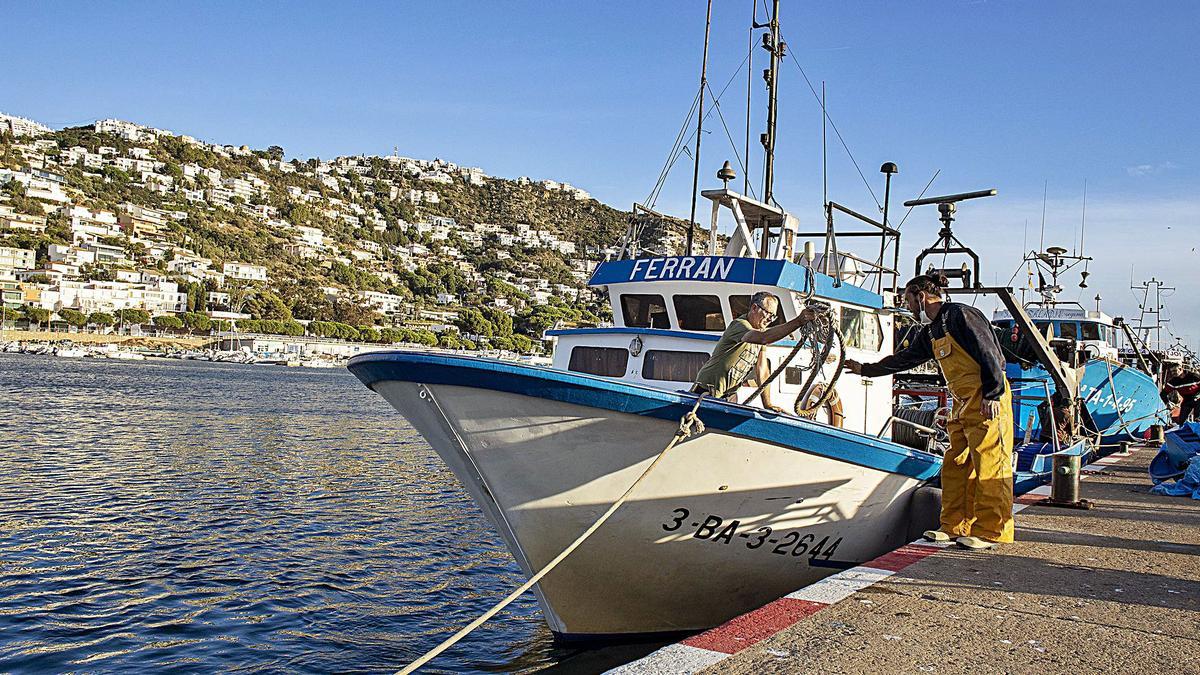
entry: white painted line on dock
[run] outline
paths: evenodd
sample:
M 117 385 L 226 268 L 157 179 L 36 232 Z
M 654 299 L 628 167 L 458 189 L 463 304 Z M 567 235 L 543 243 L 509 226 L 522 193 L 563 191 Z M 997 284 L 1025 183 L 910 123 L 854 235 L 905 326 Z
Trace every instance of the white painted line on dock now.
M 825 608 L 842 601 L 865 589 L 950 546 L 953 542 L 930 543 L 920 539 L 857 567 L 843 571 L 796 591 L 714 628 L 658 650 L 643 658 L 607 672 L 623 674 L 693 673 L 715 664 L 778 633 Z M 1017 513 L 1051 495 L 1050 485 L 1042 485 L 1014 499 L 1013 514 Z M 1132 453 L 1118 456 L 1110 455 L 1087 466 L 1116 464 Z
M 690 675 L 727 658 L 728 654 L 681 644 L 672 644 L 653 653 L 653 661 L 642 659 L 616 668 L 607 672 L 625 675 L 636 675 L 654 673 L 677 673 Z

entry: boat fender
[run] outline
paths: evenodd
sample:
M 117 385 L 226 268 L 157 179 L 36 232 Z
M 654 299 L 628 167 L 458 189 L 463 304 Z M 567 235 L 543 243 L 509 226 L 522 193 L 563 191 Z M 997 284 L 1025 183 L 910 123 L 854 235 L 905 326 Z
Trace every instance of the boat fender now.
M 844 427 L 845 416 L 843 405 L 838 393 L 835 388 L 828 397 L 824 397 L 827 385 L 821 383 L 814 386 L 809 398 L 805 403 L 803 417 L 812 418 L 820 408 L 825 410 L 830 425 L 839 428 Z M 810 405 L 811 401 L 815 400 L 819 401 L 825 399 L 823 405 Z

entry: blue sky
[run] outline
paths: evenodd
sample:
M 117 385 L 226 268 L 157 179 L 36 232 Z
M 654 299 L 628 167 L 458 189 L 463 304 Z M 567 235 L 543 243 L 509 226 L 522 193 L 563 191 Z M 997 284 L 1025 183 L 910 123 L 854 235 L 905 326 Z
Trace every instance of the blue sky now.
M 703 2 L 431 3 L 11 3 L 5 8 L 6 66 L 0 70 L 0 111 L 26 116 L 56 127 L 116 116 L 216 141 L 262 147 L 277 144 L 299 157 L 366 153 L 445 158 L 499 175 L 563 179 L 622 209 L 648 195 L 696 91 L 703 34 Z M 1005 281 L 1017 265 L 1026 220 L 1036 243 L 1046 188 L 1048 241 L 1070 247 L 1080 222 L 1084 179 L 1088 186 L 1088 252 L 1098 258 L 1085 300 L 1099 290 L 1110 313 L 1127 314 L 1135 308 L 1127 288 L 1132 264 L 1139 278 L 1155 274 L 1180 288 L 1169 304 L 1176 333 L 1200 343 L 1200 278 L 1194 246 L 1200 245 L 1200 137 L 1194 126 L 1200 103 L 1200 51 L 1194 46 L 1200 6 L 1184 2 L 911 2 L 815 3 L 784 0 L 781 16 L 791 51 L 817 87 L 826 82 L 830 114 L 881 199 L 880 162 L 895 161 L 894 204 L 918 194 L 935 171 L 941 170 L 930 194 L 996 187 L 1001 196 L 963 207 L 959 235 L 985 253 L 985 280 Z M 776 197 L 808 223 L 821 215 L 821 116 L 813 96 L 790 59 L 782 73 Z M 714 11 L 709 82 L 718 93 L 746 56 L 750 2 L 719 1 Z M 868 213 L 877 206 L 831 131 L 828 152 L 830 197 Z M 716 168 L 735 155 L 717 118 L 710 118 L 702 152 L 701 176 L 711 186 Z M 690 190 L 690 157 L 683 157 L 657 205 L 686 217 Z M 720 102 L 740 152 L 745 128 L 743 67 Z M 916 211 L 904 225 L 906 258 L 937 236 L 933 210 Z M 763 51 L 755 49 L 753 135 L 761 131 Z

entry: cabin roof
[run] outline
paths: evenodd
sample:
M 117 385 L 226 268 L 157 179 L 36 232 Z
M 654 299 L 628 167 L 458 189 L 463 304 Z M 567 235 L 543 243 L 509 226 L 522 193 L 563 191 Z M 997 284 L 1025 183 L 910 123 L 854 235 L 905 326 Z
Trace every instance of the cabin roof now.
M 670 282 L 684 286 L 696 283 L 733 283 L 776 288 L 803 293 L 809 292 L 807 281 L 806 268 L 789 261 L 725 256 L 673 256 L 609 261 L 599 264 L 588 284 L 593 287 L 625 283 Z M 882 296 L 866 289 L 845 282 L 837 283 L 833 277 L 814 271 L 815 295 L 822 298 L 878 309 L 883 307 Z

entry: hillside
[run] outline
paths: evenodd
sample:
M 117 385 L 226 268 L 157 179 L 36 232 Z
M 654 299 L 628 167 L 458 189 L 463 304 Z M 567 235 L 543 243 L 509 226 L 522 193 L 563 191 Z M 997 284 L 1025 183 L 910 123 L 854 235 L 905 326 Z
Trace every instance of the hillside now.
M 102 120 L 94 125 L 17 137 L 10 131 L 0 135 L 0 246 L 35 251 L 38 274 L 23 276 L 52 290 L 53 283 L 113 281 L 174 283 L 187 298 L 181 312 L 252 321 L 339 323 L 358 328 L 402 327 L 443 330 L 452 325 L 473 336 L 505 344 L 512 331 L 534 338 L 555 322 L 593 322 L 607 319 L 607 309 L 584 285 L 596 261 L 615 254 L 631 214 L 600 203 L 578 188 L 558 182 L 499 178 L 445 161 L 372 156 L 285 160 L 283 147 L 260 150 L 202 142 L 192 137 L 115 120 Z M 672 222 L 653 230 L 652 248 L 669 248 L 681 239 L 682 223 Z M 164 308 L 143 307 L 153 315 Z

